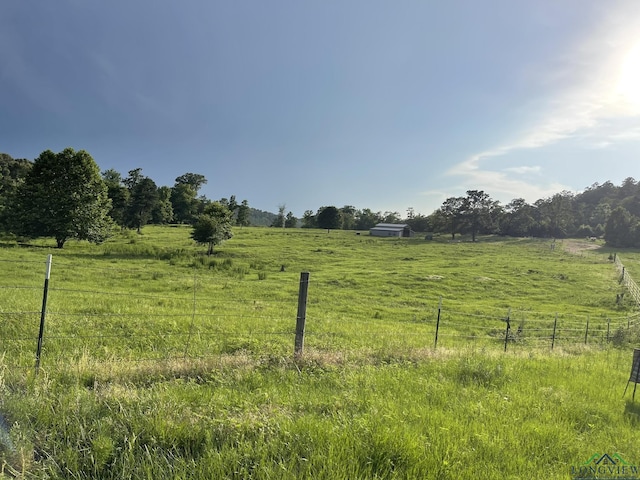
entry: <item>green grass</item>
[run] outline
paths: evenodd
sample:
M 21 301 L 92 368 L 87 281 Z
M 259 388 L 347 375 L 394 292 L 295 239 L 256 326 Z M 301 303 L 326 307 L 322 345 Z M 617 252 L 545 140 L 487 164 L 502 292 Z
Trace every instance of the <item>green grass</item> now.
M 298 364 L 236 357 L 216 364 L 156 365 L 130 371 L 86 364 L 67 374 L 47 375 L 27 385 L 6 378 L 2 406 L 13 422 L 12 434 L 31 474 L 64 478 L 293 478 L 567 478 L 571 466 L 584 464 L 594 453 L 614 452 L 635 463 L 639 405 L 621 397 L 630 358 L 621 351 L 534 352 L 530 355 L 504 354 L 462 348 L 454 352 L 441 352 L 414 362 L 344 364 L 316 357 Z M 35 450 L 37 462 L 29 457 Z
M 103 358 L 166 358 L 185 355 L 204 356 L 248 350 L 256 354 L 286 355 L 292 349 L 300 271 L 310 271 L 306 348 L 324 351 L 350 351 L 423 349 L 434 344 L 439 302 L 442 301 L 437 344 L 446 348 L 470 343 L 496 346 L 504 341 L 507 315 L 511 319 L 513 347 L 551 346 L 555 322 L 555 345 L 581 343 L 588 332 L 588 342 L 598 344 L 637 317 L 630 304 L 616 305 L 615 296 L 622 291 L 607 252 L 585 256 L 571 255 L 543 240 L 513 240 L 455 243 L 397 239 L 380 239 L 343 232 L 243 228 L 211 258 L 189 240 L 187 227 L 146 227 L 144 236 L 129 232 L 98 247 L 83 243 L 71 243 L 63 250 L 51 250 L 43 240 L 30 247 L 0 248 L 0 260 L 4 274 L 0 279 L 0 310 L 5 328 L 4 348 L 15 366 L 32 363 L 34 338 L 38 328 L 45 256 L 53 252 L 43 362 L 87 356 Z
M 63 250 L 51 249 L 51 241 L 44 240 L 21 246 L 7 239 L 0 248 L 1 410 L 10 428 L 9 440 L 0 439 L 5 471 L 31 478 L 570 478 L 570 467 L 584 464 L 595 453 L 617 453 L 630 463 L 640 464 L 635 447 L 640 407 L 622 394 L 630 371 L 631 349 L 640 339 L 635 322 L 638 314 L 628 298 L 619 306 L 615 296 L 623 291 L 606 248 L 576 254 L 542 240 L 483 239 L 479 243 L 374 238 L 347 232 L 242 228 L 210 258 L 190 241 L 187 227 L 145 227 L 141 236 L 127 232 L 99 246 L 69 242 Z M 310 280 L 304 357 L 292 359 L 300 271 L 310 271 Z M 33 366 L 46 255 L 53 254 L 41 371 L 34 377 Z M 638 269 L 638 252 L 621 252 L 621 257 L 632 276 Z M 442 304 L 438 346 L 433 348 L 439 300 Z M 513 329 L 503 353 L 507 314 Z M 551 334 L 557 316 L 555 346 L 551 351 Z M 588 318 L 588 345 L 583 343 Z

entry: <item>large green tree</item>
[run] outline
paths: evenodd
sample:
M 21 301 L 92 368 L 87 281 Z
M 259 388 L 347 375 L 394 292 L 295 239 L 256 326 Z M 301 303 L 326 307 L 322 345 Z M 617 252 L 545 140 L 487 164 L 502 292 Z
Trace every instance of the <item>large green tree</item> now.
M 171 190 L 171 196 L 170 198 L 173 208 L 175 220 L 179 223 L 188 223 L 192 222 L 197 212 L 197 203 L 196 192 L 190 185 L 183 183 L 176 183 Z
M 231 195 L 228 201 L 227 207 L 233 214 L 237 210 L 239 205 L 238 204 L 235 195 Z
M 302 224 L 302 228 L 316 228 L 317 224 L 316 222 L 316 218 L 314 212 L 311 210 L 307 210 L 303 213 Z
M 342 229 L 347 230 L 354 230 L 356 226 L 356 214 L 357 210 L 354 206 L 348 205 L 344 205 L 340 210 L 341 215 L 342 219 Z
M 635 217 L 622 207 L 618 207 L 611 212 L 605 227 L 605 240 L 609 246 L 624 248 L 637 246 L 640 244 L 639 231 L 640 231 L 638 218 Z
M 537 218 L 540 230 L 539 234 L 550 235 L 557 238 L 564 238 L 573 234 L 576 228 L 575 226 L 576 214 L 574 207 L 574 197 L 572 193 L 567 191 L 562 191 L 549 198 L 539 200 L 534 204 L 536 208 Z
M 207 180 L 204 175 L 189 172 L 184 174 L 180 176 L 175 179 L 175 183 L 176 185 L 180 184 L 189 185 L 197 195 L 201 187 L 207 183 Z
M 430 218 L 421 214 L 413 212 L 411 217 L 406 219 L 405 222 L 415 232 L 429 232 L 433 230 L 433 227 L 431 223 Z
M 400 212 L 394 211 L 385 211 L 382 215 L 382 222 L 384 223 L 393 224 L 397 224 L 401 222 L 402 222 Z
M 102 171 L 102 177 L 107 187 L 107 194 L 111 201 L 111 206 L 109 214 L 116 224 L 122 227 L 126 227 L 126 217 L 130 196 L 130 191 L 125 185 L 120 173 L 113 169 Z
M 157 186 L 151 178 L 144 176 L 137 169 L 130 172 L 128 179 L 135 177 L 135 181 L 127 182 L 131 186 L 126 218 L 128 227 L 137 229 L 137 233 L 141 233 L 141 228 L 151 220 L 153 211 L 157 206 L 159 199 L 159 195 Z
M 494 226 L 496 215 L 499 210 L 498 203 L 492 199 L 487 193 L 481 190 L 469 190 L 464 198 L 461 206 L 462 210 L 462 214 L 468 229 L 472 236 L 472 241 L 475 242 L 478 233 L 482 231 L 489 232 Z
M 602 200 L 596 207 L 589 211 L 589 223 L 592 227 L 596 227 L 598 225 L 606 225 L 608 219 L 611 214 L 612 209 L 610 203 Z M 629 197 L 632 199 L 635 197 Z
M 370 209 L 366 208 L 356 212 L 355 217 L 356 222 L 355 227 L 356 230 L 368 230 L 372 228 L 383 220 L 381 212 L 374 212 Z
M 436 223 L 440 222 L 439 229 L 449 232 L 453 241 L 457 232 L 458 234 L 464 223 L 464 197 L 448 197 L 443 203 L 434 216 Z
M 17 233 L 31 238 L 44 237 L 54 237 L 58 248 L 62 248 L 68 239 L 86 240 L 98 243 L 104 241 L 110 233 L 112 222 L 108 214 L 110 209 L 110 201 L 107 195 L 107 187 L 102 179 L 97 165 L 89 153 L 83 150 L 75 151 L 70 147 L 59 153 L 55 153 L 49 150 L 42 152 L 25 178 L 24 183 L 17 188 L 15 205 L 16 219 L 14 229 Z
M 175 179 L 175 183 L 171 190 L 171 195 L 170 199 L 172 204 L 174 216 L 174 220 L 180 223 L 192 223 L 198 214 L 198 210 L 206 204 L 206 202 L 198 199 L 198 191 L 207 181 L 204 175 L 192 173 L 185 173 Z
M 342 225 L 342 218 L 340 210 L 334 206 L 327 206 L 320 208 L 316 216 L 318 228 L 329 230 L 332 229 L 340 229 Z
M 173 208 L 170 200 L 171 192 L 171 188 L 167 186 L 162 186 L 158 188 L 158 200 L 152 210 L 151 221 L 154 224 L 167 224 L 172 222 L 173 218 Z
M 233 237 L 232 229 L 233 219 L 233 212 L 220 202 L 213 202 L 205 208 L 204 214 L 199 215 L 195 223 L 191 234 L 192 239 L 198 243 L 207 245 L 207 255 L 212 255 L 214 247 Z
M 250 208 L 247 200 L 245 198 L 237 208 L 236 224 L 240 226 L 249 226 L 249 218 Z
M 298 223 L 298 219 L 294 216 L 292 212 L 288 212 L 285 218 L 285 225 L 284 223 L 285 228 L 296 228 Z
M 516 198 L 507 204 L 499 218 L 500 222 L 500 232 L 505 235 L 517 237 L 525 236 L 529 235 L 534 225 L 535 221 L 533 217 L 533 207 L 527 203 L 523 198 Z

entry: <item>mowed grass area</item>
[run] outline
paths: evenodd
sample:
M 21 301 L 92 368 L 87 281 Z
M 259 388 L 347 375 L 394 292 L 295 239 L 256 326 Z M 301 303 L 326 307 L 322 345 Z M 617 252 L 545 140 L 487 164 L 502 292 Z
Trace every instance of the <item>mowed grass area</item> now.
M 640 464 L 640 454 L 635 447 L 640 409 L 623 391 L 630 371 L 637 310 L 627 295 L 620 304 L 615 299 L 623 291 L 606 249 L 569 253 L 562 242 L 486 238 L 478 243 L 375 238 L 353 232 L 243 228 L 210 259 L 190 239 L 187 227 L 145 227 L 141 236 L 128 232 L 99 246 L 71 242 L 62 250 L 50 249 L 51 241 L 38 241 L 22 247 L 7 239 L 0 249 L 0 317 L 3 327 L 2 411 L 10 433 L 0 438 L 7 473 L 41 478 L 571 478 L 571 469 L 587 462 L 594 453 L 617 453 L 630 464 Z M 311 272 L 304 357 L 294 362 L 293 347 L 300 271 Z M 41 371 L 34 377 L 33 364 L 42 297 L 45 258 L 51 252 L 53 257 Z M 618 252 L 632 275 L 639 256 L 633 252 Z M 503 351 L 507 314 L 518 332 Z M 443 299 L 438 347 L 433 347 L 439 300 Z M 552 328 L 557 315 L 558 335 L 551 351 Z M 586 320 L 592 333 L 584 345 Z

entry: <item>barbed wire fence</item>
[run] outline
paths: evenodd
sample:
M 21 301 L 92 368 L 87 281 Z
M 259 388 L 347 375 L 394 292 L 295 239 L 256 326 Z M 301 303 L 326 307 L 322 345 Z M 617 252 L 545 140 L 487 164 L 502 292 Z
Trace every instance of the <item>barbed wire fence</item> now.
M 131 284 L 129 291 L 96 288 L 88 280 L 86 288 L 78 288 L 69 265 L 59 264 L 59 283 L 50 280 L 51 262 L 48 258 L 43 288 L 41 262 L 14 262 L 16 268 L 34 270 L 21 284 L 0 284 L 0 351 L 6 368 L 39 369 L 41 364 L 70 363 L 82 360 L 150 362 L 178 359 L 187 360 L 248 352 L 252 354 L 301 357 L 306 349 L 318 352 L 365 351 L 396 352 L 401 355 L 412 350 L 451 348 L 462 345 L 492 345 L 505 349 L 541 347 L 553 349 L 559 346 L 609 343 L 619 331 L 629 330 L 640 322 L 640 312 L 614 317 L 560 313 L 553 314 L 507 309 L 472 313 L 457 305 L 448 303 L 441 297 L 422 302 L 396 318 L 331 316 L 314 297 L 314 288 L 329 290 L 332 283 L 318 280 L 313 283 L 308 272 L 303 272 L 298 280 L 289 274 L 287 288 L 278 288 L 278 296 L 268 284 L 264 294 L 251 296 L 234 289 L 227 280 L 218 283 L 215 290 L 202 288 L 210 279 L 195 272 L 190 276 L 154 272 L 141 268 L 135 269 L 82 267 L 87 276 L 99 276 L 112 287 Z M 627 271 L 623 276 L 627 283 L 633 281 Z

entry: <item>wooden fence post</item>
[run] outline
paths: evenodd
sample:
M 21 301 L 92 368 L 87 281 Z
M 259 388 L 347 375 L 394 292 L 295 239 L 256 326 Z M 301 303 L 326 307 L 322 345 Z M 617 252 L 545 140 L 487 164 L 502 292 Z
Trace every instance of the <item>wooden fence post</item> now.
M 555 318 L 554 322 L 552 340 L 551 348 L 553 351 L 554 347 L 556 334 L 557 322 L 558 317 L 558 313 L 557 312 Z
M 608 344 L 610 337 L 610 320 L 611 319 L 607 318 L 607 334 L 606 341 Z
M 47 258 L 43 293 L 43 297 L 39 330 L 36 355 L 35 368 L 35 374 L 37 375 L 39 370 L 41 354 L 42 350 L 44 329 L 46 313 L 46 309 L 48 294 L 49 283 L 51 268 L 52 259 L 52 255 L 50 253 Z
M 588 337 L 589 323 L 590 317 L 588 314 L 587 318 L 585 334 L 585 338 L 584 340 L 585 346 L 588 342 Z
M 304 343 L 304 337 L 306 318 L 306 311 L 308 291 L 309 276 L 309 272 L 301 272 L 300 277 L 300 281 L 298 301 L 298 308 L 296 324 L 296 330 L 294 352 L 294 356 L 297 358 L 302 356 Z
M 510 308 L 509 308 L 507 317 L 506 318 L 506 328 L 505 333 L 504 348 L 504 352 L 506 352 L 510 329 Z
M 439 327 L 441 315 L 442 301 L 442 296 L 440 296 L 438 307 L 437 316 L 436 328 L 435 333 L 434 349 L 436 349 L 438 340 Z

